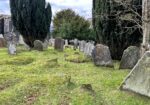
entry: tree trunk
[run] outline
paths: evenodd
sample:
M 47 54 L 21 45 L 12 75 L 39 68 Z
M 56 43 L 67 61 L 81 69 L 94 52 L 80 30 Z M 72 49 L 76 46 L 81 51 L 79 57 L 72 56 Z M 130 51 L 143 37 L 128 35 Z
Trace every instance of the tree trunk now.
M 150 38 L 150 0 L 143 0 L 142 8 L 143 6 L 142 10 L 143 10 L 142 14 L 143 26 L 143 47 L 145 50 L 145 51 L 149 50 Z

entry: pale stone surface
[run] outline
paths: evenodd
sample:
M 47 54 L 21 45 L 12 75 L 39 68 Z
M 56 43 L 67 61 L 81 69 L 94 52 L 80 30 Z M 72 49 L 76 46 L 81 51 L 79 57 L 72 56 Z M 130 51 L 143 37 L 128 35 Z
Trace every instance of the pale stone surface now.
M 49 43 L 46 39 L 43 44 L 43 49 L 45 50 L 49 49 L 48 48 Z
M 121 86 L 121 89 L 126 90 L 132 91 L 139 94 L 150 97 L 150 51 L 146 52 L 142 58 L 141 58 L 133 69 L 126 78 L 123 82 Z
M 55 39 L 53 38 L 52 37 L 49 41 L 49 45 L 53 47 L 54 47 L 55 43 Z
M 65 42 L 65 46 L 68 46 L 68 40 L 66 38 Z
M 101 45 L 103 44 L 100 44 L 96 45 L 92 53 L 93 60 L 95 65 L 98 66 L 99 66 L 114 67 L 110 52 L 109 47 L 107 46 Z
M 22 45 L 25 45 L 25 43 L 22 36 L 20 34 L 19 36 L 19 42 L 18 43 Z
M 12 43 L 10 43 L 8 47 L 8 53 L 11 55 L 16 55 L 16 50 L 17 52 L 16 48 L 16 45 Z
M 135 46 L 131 46 L 129 47 L 124 51 L 121 61 L 120 65 L 120 69 L 132 69 L 136 64 L 140 58 L 140 49 L 137 47 Z
M 82 40 L 84 41 L 80 41 L 79 44 L 79 50 L 82 52 L 84 52 L 84 48 L 85 48 L 86 41 Z

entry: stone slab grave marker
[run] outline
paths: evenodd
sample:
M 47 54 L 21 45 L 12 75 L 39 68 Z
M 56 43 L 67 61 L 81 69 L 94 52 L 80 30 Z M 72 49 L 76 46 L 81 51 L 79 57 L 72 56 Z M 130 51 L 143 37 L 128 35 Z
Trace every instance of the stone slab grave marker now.
M 51 38 L 49 41 L 49 45 L 53 47 L 54 47 L 55 43 L 55 39 Z
M 110 52 L 109 47 L 105 46 L 101 44 L 97 44 L 92 52 L 92 57 L 95 65 L 98 66 L 113 67 L 114 67 Z
M 60 38 L 56 38 L 55 41 L 55 45 L 54 46 L 55 50 L 63 51 L 64 49 L 64 40 Z
M 127 48 L 124 52 L 121 60 L 120 67 L 118 68 L 123 69 L 133 69 L 133 68 L 136 64 L 140 58 L 140 49 L 138 47 L 134 46 L 131 46 Z
M 138 93 L 142 95 L 150 97 L 150 51 L 147 51 L 142 58 L 141 58 L 133 69 L 126 78 L 123 82 L 120 88 L 120 89 L 132 91 L 136 93 Z
M 86 46 L 86 41 L 83 40 L 79 42 L 79 50 L 82 52 L 84 52 L 85 44 Z
M 48 49 L 49 43 L 46 39 L 43 44 L 43 49 L 46 50 Z
M 79 43 L 78 39 L 74 39 L 73 42 L 73 49 L 76 50 L 78 49 L 78 43 Z
M 66 38 L 65 42 L 65 46 L 68 46 L 68 40 Z
M 9 43 L 8 48 L 8 53 L 11 55 L 16 55 L 16 50 L 17 52 L 16 48 L 16 45 L 13 43 Z
M 43 42 L 39 40 L 35 40 L 34 43 L 34 49 L 39 51 L 43 51 L 43 49 L 44 51 Z

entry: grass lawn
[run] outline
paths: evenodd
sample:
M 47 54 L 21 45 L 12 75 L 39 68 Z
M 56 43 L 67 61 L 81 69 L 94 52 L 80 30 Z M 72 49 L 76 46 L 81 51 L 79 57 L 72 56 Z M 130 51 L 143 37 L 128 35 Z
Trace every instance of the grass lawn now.
M 118 70 L 119 63 L 115 61 L 115 69 L 108 68 L 102 67 L 95 67 L 92 62 L 88 60 L 83 60 L 85 59 L 82 54 L 75 52 L 71 49 L 67 49 L 63 52 L 56 51 L 52 48 L 50 48 L 46 51 L 41 52 L 35 51 L 27 51 L 20 47 L 18 49 L 18 54 L 15 56 L 11 56 L 7 54 L 7 49 L 3 48 L 0 49 L 0 105 L 150 105 L 150 99 L 146 97 L 141 96 L 129 92 L 119 91 L 119 87 L 124 78 L 126 77 L 129 72 L 128 70 Z M 68 59 L 76 59 L 81 60 L 80 59 L 84 61 L 84 63 L 79 63 L 69 62 L 72 60 L 65 60 Z M 83 84 L 91 84 L 93 89 L 93 90 L 83 88 Z

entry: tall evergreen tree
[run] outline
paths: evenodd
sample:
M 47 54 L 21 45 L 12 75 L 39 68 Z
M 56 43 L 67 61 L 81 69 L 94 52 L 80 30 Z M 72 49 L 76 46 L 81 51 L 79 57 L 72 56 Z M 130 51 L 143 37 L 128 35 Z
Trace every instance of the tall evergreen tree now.
M 139 46 L 141 42 L 142 38 L 142 30 L 140 26 L 138 26 L 142 24 L 141 18 L 142 12 L 142 0 L 93 0 L 93 24 L 97 37 L 97 41 L 102 44 L 108 45 L 110 49 L 112 56 L 113 59 L 121 59 L 123 52 L 128 46 L 133 45 Z
M 11 14 L 14 27 L 20 32 L 24 39 L 25 43 L 31 47 L 32 48 L 35 40 L 39 40 L 44 41 L 47 36 L 48 32 L 49 34 L 51 19 L 52 15 L 51 8 L 50 4 L 48 2 L 47 4 L 45 0 L 10 0 Z

